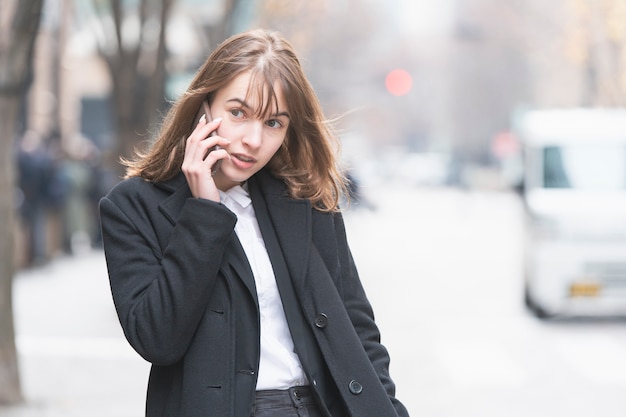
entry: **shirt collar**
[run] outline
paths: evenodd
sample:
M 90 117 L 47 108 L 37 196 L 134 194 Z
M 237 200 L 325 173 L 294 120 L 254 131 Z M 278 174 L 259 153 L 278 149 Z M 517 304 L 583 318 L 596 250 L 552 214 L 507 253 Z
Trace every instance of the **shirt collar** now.
M 240 186 L 235 186 L 224 192 L 220 191 L 220 194 L 229 198 L 238 204 L 241 208 L 247 208 L 251 204 L 251 200 L 249 195 L 247 182 Z

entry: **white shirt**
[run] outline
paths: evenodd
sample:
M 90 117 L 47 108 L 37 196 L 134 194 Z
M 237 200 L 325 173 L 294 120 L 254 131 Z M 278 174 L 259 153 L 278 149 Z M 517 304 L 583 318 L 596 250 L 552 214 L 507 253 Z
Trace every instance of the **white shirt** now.
M 308 384 L 299 359 L 294 350 L 294 346 L 287 322 L 272 266 L 258 224 L 250 196 L 243 186 L 234 187 L 225 192 L 220 191 L 221 202 L 237 216 L 235 231 L 244 249 L 255 279 L 260 313 L 260 362 L 256 390 L 278 389 L 286 389 L 293 386 Z

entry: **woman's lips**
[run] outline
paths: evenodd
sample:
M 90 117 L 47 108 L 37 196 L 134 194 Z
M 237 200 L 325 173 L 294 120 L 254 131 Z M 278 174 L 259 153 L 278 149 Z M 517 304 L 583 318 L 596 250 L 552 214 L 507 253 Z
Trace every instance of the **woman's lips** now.
M 250 168 L 256 161 L 255 159 L 247 155 L 243 154 L 231 154 L 231 162 L 236 166 L 239 168 L 244 169 Z

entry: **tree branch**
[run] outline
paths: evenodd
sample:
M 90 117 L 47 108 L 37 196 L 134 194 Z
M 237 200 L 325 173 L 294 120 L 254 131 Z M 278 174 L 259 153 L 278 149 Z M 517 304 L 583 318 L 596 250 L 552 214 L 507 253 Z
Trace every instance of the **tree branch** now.
M 19 2 L 9 33 L 9 38 L 11 41 L 6 50 L 4 49 L 0 50 L 0 64 L 3 68 L 0 69 L 0 94 L 7 95 L 21 95 L 30 84 L 33 78 L 32 67 L 27 64 L 31 61 L 33 53 L 35 41 L 39 27 L 42 5 L 42 0 L 33 0 L 30 2 Z M 23 68 L 27 68 L 26 72 Z

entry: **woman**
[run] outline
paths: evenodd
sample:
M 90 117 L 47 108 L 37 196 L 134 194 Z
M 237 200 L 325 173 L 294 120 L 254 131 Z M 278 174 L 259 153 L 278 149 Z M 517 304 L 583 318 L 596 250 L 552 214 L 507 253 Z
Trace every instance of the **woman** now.
M 218 47 L 199 70 L 186 93 L 173 105 L 151 150 L 127 163 L 127 177 L 100 202 L 104 246 L 113 298 L 124 333 L 135 350 L 152 365 L 148 386 L 146 415 L 183 417 L 314 416 L 388 417 L 409 415 L 403 405 L 394 398 L 395 387 L 388 373 L 389 358 L 380 337 L 348 247 L 338 201 L 343 188 L 343 179 L 336 165 L 334 138 L 323 118 L 320 105 L 291 46 L 277 33 L 258 30 L 234 36 Z

